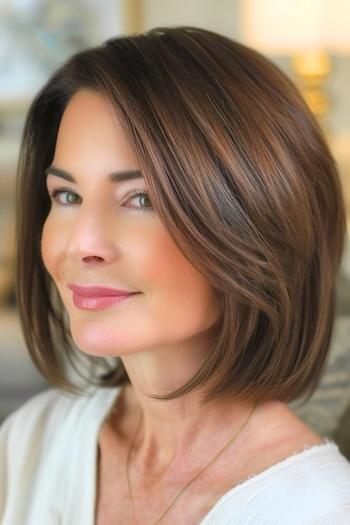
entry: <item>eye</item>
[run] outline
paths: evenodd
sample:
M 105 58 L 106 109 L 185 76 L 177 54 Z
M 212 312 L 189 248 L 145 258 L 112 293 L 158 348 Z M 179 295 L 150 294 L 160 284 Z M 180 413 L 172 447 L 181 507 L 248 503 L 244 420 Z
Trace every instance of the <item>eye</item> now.
M 60 188 L 53 190 L 50 194 L 51 200 L 59 204 L 64 206 L 73 205 L 81 203 L 81 197 L 77 194 L 69 189 Z M 124 207 L 134 209 L 137 211 L 148 211 L 153 209 L 148 193 L 143 191 L 137 190 L 135 189 L 128 194 L 126 202 L 127 203 L 134 200 L 135 201 L 138 199 L 141 205 L 137 206 L 130 206 L 128 205 Z
M 60 204 L 65 205 L 75 204 L 81 200 L 79 196 L 74 192 L 68 189 L 54 189 L 50 194 L 51 199 L 56 202 Z
M 133 190 L 128 196 L 127 202 L 134 200 L 139 199 L 139 202 L 141 202 L 141 206 L 132 206 L 130 207 L 136 209 L 139 211 L 146 211 L 151 210 L 153 209 L 148 193 L 144 192 L 142 192 L 139 190 Z M 129 207 L 131 206 L 127 206 L 125 207 Z M 146 203 L 148 202 L 149 204 Z

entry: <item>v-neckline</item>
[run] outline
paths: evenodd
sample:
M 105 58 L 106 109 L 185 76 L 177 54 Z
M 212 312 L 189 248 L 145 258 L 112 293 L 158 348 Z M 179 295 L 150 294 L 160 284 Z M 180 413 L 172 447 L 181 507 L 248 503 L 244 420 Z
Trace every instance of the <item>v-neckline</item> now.
M 326 437 L 323 442 L 315 445 L 307 446 L 302 450 L 297 451 L 291 454 L 287 457 L 256 474 L 254 473 L 248 477 L 236 484 L 222 495 L 204 517 L 198 525 L 210 525 L 209 520 L 215 517 L 227 500 L 251 484 L 258 482 L 279 470 L 288 466 L 295 461 L 299 461 L 311 453 L 319 452 L 328 449 L 339 450 L 337 444 L 332 440 Z M 91 484 L 89 492 L 92 496 L 91 500 L 90 513 L 91 519 L 89 525 L 95 525 L 95 520 L 97 500 L 97 474 L 99 442 L 98 442 L 100 431 L 122 390 L 122 386 L 111 388 L 101 388 L 96 393 L 98 397 L 103 396 L 101 402 L 105 406 L 101 418 L 101 410 L 100 399 L 94 399 L 97 403 L 97 413 L 100 417 L 96 419 L 96 426 L 92 438 L 92 454 L 90 466 L 90 470 L 91 476 L 87 476 L 87 482 Z

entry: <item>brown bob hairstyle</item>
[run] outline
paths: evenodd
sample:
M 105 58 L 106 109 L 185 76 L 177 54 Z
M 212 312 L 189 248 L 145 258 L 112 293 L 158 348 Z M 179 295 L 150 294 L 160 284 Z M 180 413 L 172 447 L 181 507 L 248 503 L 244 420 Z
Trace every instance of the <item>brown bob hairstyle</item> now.
M 67 359 L 86 380 L 86 386 L 96 385 L 110 387 L 130 382 L 120 357 L 105 360 L 100 357 L 84 356 L 74 346 L 67 323 L 66 313 L 55 286 L 43 264 L 40 249 L 42 227 L 51 206 L 45 183 L 45 170 L 52 161 L 61 117 L 71 97 L 80 89 L 96 90 L 110 101 L 139 162 L 154 209 L 178 246 L 188 259 L 211 282 L 222 308 L 214 347 L 195 375 L 189 382 L 167 395 L 151 395 L 158 399 L 174 399 L 196 388 L 205 390 L 204 403 L 216 398 L 294 401 L 302 396 L 311 397 L 323 373 L 333 331 L 336 301 L 336 280 L 342 257 L 346 230 L 345 204 L 337 168 L 319 126 L 296 87 L 274 64 L 253 49 L 213 32 L 193 27 L 161 27 L 139 34 L 109 39 L 101 45 L 76 53 L 54 72 L 33 100 L 27 114 L 20 148 L 17 185 L 17 301 L 25 340 L 34 363 L 49 382 L 64 390 L 83 393 L 67 372 Z

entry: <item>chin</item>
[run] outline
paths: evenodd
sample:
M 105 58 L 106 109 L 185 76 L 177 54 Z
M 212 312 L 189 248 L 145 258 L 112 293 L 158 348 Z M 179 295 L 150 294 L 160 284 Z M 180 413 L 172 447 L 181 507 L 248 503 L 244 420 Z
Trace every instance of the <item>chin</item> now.
M 119 329 L 119 327 L 113 319 L 92 319 L 88 317 L 82 318 L 70 317 L 70 331 L 73 340 L 78 349 L 82 352 L 93 356 L 104 357 L 116 357 L 133 352 L 138 348 L 140 341 L 135 341 L 135 330 L 132 326 L 129 331 L 127 326 L 123 325 L 123 329 Z

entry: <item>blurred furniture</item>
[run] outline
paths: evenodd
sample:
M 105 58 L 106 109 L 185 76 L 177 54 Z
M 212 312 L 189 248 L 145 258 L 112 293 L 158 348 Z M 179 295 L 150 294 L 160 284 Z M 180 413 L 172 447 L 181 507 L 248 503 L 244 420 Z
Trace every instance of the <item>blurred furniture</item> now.
M 48 385 L 35 369 L 26 350 L 21 331 L 17 314 L 15 310 L 5 309 L 0 312 L 0 421 L 7 415 L 36 393 L 47 388 Z

